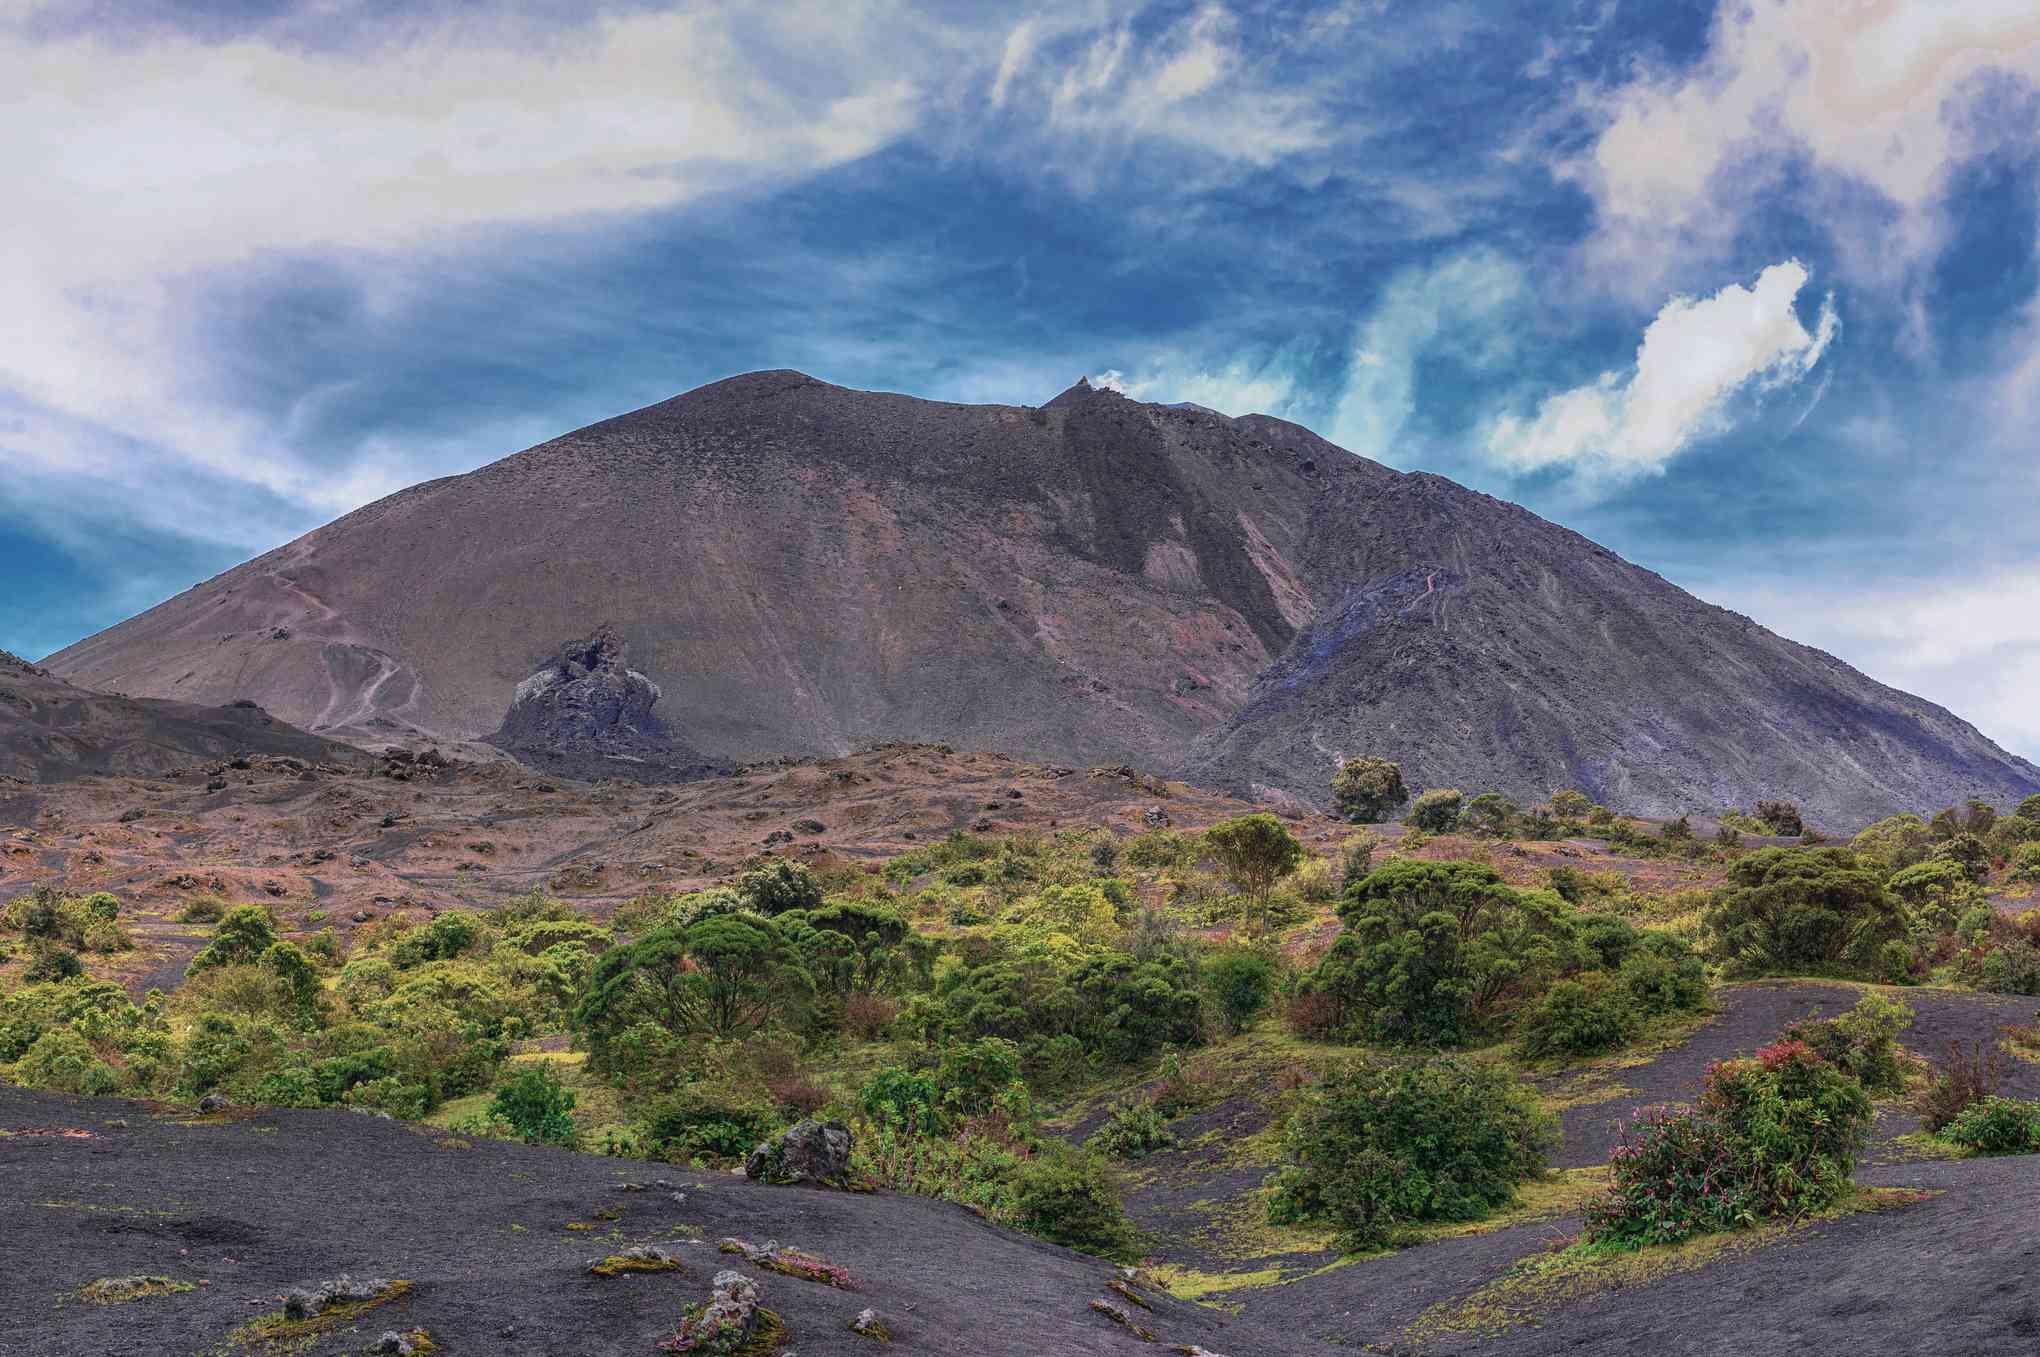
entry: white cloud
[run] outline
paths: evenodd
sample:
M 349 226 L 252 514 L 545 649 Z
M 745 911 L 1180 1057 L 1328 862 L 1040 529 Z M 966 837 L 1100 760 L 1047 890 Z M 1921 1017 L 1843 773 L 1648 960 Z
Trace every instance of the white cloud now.
M 361 495 L 407 478 L 403 464 L 330 473 L 303 460 L 278 430 L 218 397 L 212 359 L 188 332 L 191 297 L 205 280 L 267 256 L 440 246 L 463 229 L 641 210 L 814 171 L 865 154 L 908 131 L 918 113 L 917 90 L 879 7 L 814 6 L 804 27 L 790 10 L 759 20 L 736 6 L 701 5 L 685 13 L 608 16 L 546 35 L 515 24 L 505 37 L 472 17 L 407 32 L 403 45 L 352 51 L 281 46 L 253 37 L 210 43 L 171 34 L 113 40 L 88 34 L 43 41 L 0 32 L 0 177 L 15 188 L 0 224 L 0 288 L 9 316 L 0 333 L 0 391 L 74 425 L 65 436 L 7 448 L 10 464 L 100 474 L 108 460 L 132 463 L 134 439 L 193 466 L 325 509 L 351 508 Z M 800 55 L 825 41 L 838 59 L 816 71 Z
M 1325 425 L 1325 437 L 1351 451 L 1378 461 L 1397 462 L 1401 437 L 1418 410 L 1418 361 L 1429 351 L 1447 348 L 1476 367 L 1491 367 L 1505 359 L 1514 346 L 1510 321 L 1527 302 L 1528 291 L 1523 272 L 1513 261 L 1488 249 L 1453 255 L 1429 267 L 1408 270 L 1394 278 L 1355 335 L 1353 356 L 1345 385 Z
M 1256 413 L 1284 416 L 1304 397 L 1297 377 L 1280 359 L 1262 363 L 1240 358 L 1219 369 L 1195 368 L 1168 361 L 1148 366 L 1139 377 L 1132 377 L 1112 368 L 1089 378 L 1094 386 L 1116 391 L 1138 401 L 1196 404 L 1232 417 Z
M 1962 579 L 1880 587 L 1823 589 L 1796 582 L 1793 587 L 1724 584 L 1709 592 L 1721 603 L 1747 613 L 1785 635 L 1830 652 L 1882 681 L 1942 704 L 2015 752 L 2040 762 L 2040 582 L 2040 565 L 1984 571 Z
M 1722 0 L 1705 56 L 1690 72 L 1648 71 L 1613 93 L 1590 96 L 1607 123 L 1589 155 L 1572 169 L 1595 195 L 1602 217 L 1603 243 L 1647 271 L 1670 239 L 1726 240 L 1735 228 L 1738 208 L 1771 181 L 1784 158 L 1803 156 L 1827 173 L 1873 189 L 1901 210 L 1897 223 L 1879 222 L 1874 237 L 1843 242 L 1866 272 L 1888 272 L 1925 253 L 1939 236 L 1932 215 L 1950 165 L 1993 133 L 1956 115 L 1980 89 L 1979 74 L 1998 71 L 2029 81 L 2040 80 L 2040 11 L 2028 0 L 1893 0 L 1838 4 L 1831 0 Z M 1848 221 L 1831 221 L 1846 238 L 1858 234 Z
M 1707 298 L 1673 297 L 1644 332 L 1632 371 L 1604 374 L 1598 381 L 1546 398 L 1532 416 L 1504 415 L 1492 424 L 1485 439 L 1488 452 L 1500 465 L 1520 473 L 1561 465 L 1620 476 L 1657 472 L 1696 438 L 1721 428 L 1728 399 L 1747 388 L 1767 389 L 1797 382 L 1819 362 L 1839 327 L 1831 294 L 1823 304 L 1814 333 L 1809 334 L 1798 319 L 1795 302 L 1809 275 L 1801 262 L 1791 260 L 1765 268 L 1751 289 L 1733 283 Z

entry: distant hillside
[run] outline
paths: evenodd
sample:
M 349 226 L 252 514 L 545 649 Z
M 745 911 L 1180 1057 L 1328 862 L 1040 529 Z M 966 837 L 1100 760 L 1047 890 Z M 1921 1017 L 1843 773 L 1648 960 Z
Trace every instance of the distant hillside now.
M 364 762 L 358 750 L 287 726 L 253 705 L 209 707 L 165 700 L 138 700 L 81 689 L 0 650 L 0 775 L 32 783 L 54 783 L 89 774 L 152 776 L 202 762 L 251 753 L 294 756 L 310 761 Z
M 1573 784 L 1642 812 L 1673 812 L 1781 795 L 1834 822 L 1979 793 L 2003 799 L 2040 786 L 2040 772 L 1942 711 L 1694 598 L 1561 527 L 1433 476 L 1404 474 L 1350 455 L 1291 423 L 1136 402 L 1080 383 L 1042 408 L 953 405 L 835 387 L 791 371 L 734 377 L 477 469 L 392 495 L 50 658 L 52 671 L 86 685 L 210 703 L 248 696 L 303 727 L 359 739 L 401 725 L 441 739 L 475 739 L 501 726 L 519 684 L 597 626 L 610 628 L 659 695 L 658 715 L 673 742 L 717 761 L 841 751 L 884 739 L 940 740 L 1040 759 L 1186 769 L 1216 785 L 1276 788 L 1320 800 L 1338 755 L 1373 752 L 1401 759 L 1416 780 L 1532 796 Z

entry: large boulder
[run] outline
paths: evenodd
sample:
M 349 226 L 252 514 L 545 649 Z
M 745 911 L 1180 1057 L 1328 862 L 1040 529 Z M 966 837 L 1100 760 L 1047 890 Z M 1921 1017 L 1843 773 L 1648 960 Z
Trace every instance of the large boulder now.
M 838 1187 L 847 1187 L 852 1139 L 849 1128 L 840 1122 L 823 1122 L 809 1117 L 755 1147 L 746 1159 L 745 1174 L 754 1180 L 778 1184 L 807 1183 Z
M 687 781 L 715 775 L 729 770 L 676 739 L 653 709 L 662 696 L 659 686 L 643 674 L 628 667 L 625 643 L 607 627 L 563 646 L 550 662 L 519 684 L 500 728 L 485 740 L 526 763 L 576 777 L 619 776 L 645 782 Z

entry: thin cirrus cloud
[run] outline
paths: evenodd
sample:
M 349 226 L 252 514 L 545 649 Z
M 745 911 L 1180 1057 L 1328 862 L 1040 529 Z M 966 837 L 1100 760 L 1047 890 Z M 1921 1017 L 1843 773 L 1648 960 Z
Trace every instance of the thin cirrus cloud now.
M 1813 371 L 1840 328 L 1832 293 L 1822 303 L 1815 329 L 1810 334 L 1797 315 L 1796 302 L 1810 275 L 1802 262 L 1790 260 L 1765 268 L 1750 287 L 1732 283 L 1705 298 L 1673 297 L 1644 331 L 1632 369 L 1605 373 L 1598 381 L 1547 397 L 1531 415 L 1504 414 L 1493 423 L 1484 442 L 1495 462 L 1517 473 L 1558 467 L 1617 477 L 1657 473 L 1698 438 L 1727 428 L 1726 407 L 1738 393 L 1790 386 Z

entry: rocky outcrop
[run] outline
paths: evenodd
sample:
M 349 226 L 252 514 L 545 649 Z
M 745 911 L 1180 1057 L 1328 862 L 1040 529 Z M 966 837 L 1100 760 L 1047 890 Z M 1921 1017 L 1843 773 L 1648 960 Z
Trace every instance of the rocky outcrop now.
M 779 1184 L 805 1183 L 841 1187 L 847 1185 L 852 1141 L 849 1129 L 842 1122 L 823 1122 L 809 1117 L 755 1147 L 746 1158 L 745 1174 L 753 1180 Z
M 626 645 L 614 631 L 606 627 L 563 646 L 552 660 L 518 684 L 501 727 L 485 740 L 526 763 L 576 778 L 618 776 L 644 782 L 680 782 L 718 775 L 728 769 L 678 741 L 653 709 L 663 696 L 658 685 L 626 664 Z

